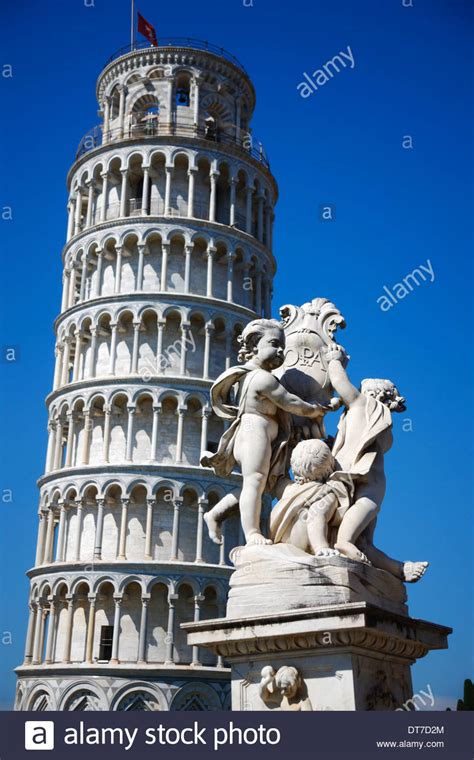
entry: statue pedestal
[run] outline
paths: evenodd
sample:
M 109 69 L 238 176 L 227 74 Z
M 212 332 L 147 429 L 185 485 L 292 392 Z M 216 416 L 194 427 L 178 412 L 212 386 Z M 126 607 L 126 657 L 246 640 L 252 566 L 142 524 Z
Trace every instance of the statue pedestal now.
M 315 710 L 393 710 L 401 707 L 413 697 L 410 666 L 433 649 L 447 648 L 447 637 L 451 629 L 391 612 L 364 602 L 352 602 L 241 618 L 208 620 L 184 625 L 190 645 L 210 648 L 230 665 L 232 676 L 232 710 L 310 709 Z M 281 699 L 263 699 L 260 687 L 263 668 L 269 666 L 276 672 L 283 666 L 293 666 L 300 674 L 306 707 L 300 708 L 296 699 L 292 708 L 283 706 Z

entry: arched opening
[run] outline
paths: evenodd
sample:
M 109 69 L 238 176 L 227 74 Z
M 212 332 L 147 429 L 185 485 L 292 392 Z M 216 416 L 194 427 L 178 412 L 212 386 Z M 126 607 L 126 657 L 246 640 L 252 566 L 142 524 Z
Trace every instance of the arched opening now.
M 166 658 L 166 645 L 168 618 L 168 588 L 163 583 L 157 582 L 151 587 L 148 617 L 146 655 L 147 662 L 164 662 Z
M 181 628 L 181 624 L 194 621 L 194 594 L 190 585 L 183 583 L 179 586 L 178 593 L 178 598 L 175 603 L 176 605 L 176 623 L 174 633 L 174 660 L 176 664 L 190 664 L 192 660 L 192 648 L 188 645 L 186 632 Z
M 137 660 L 141 610 L 142 605 L 141 600 L 141 588 L 138 582 L 134 581 L 127 584 L 124 590 L 121 608 L 119 644 L 118 658 L 120 662 L 136 662 Z

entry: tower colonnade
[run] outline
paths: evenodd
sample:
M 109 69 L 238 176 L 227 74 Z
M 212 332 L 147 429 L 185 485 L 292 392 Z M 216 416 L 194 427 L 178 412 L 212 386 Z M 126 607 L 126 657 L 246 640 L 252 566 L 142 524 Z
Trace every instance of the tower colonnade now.
M 46 400 L 48 437 L 44 473 L 37 483 L 40 489 L 36 558 L 30 571 L 29 614 L 23 665 L 18 668 L 17 710 L 84 710 L 229 709 L 229 669 L 209 652 L 188 646 L 180 624 L 223 615 L 231 567 L 229 552 L 243 540 L 237 515 L 227 521 L 220 547 L 209 540 L 205 523 L 205 513 L 225 495 L 238 492 L 242 481 L 238 471 L 218 480 L 213 471 L 200 465 L 203 451 L 215 451 L 228 423 L 212 413 L 208 394 L 214 378 L 237 361 L 238 337 L 250 319 L 271 315 L 272 282 L 276 267 L 272 252 L 272 229 L 277 190 L 262 146 L 252 141 L 250 122 L 256 97 L 248 75 L 231 56 L 215 54 L 196 41 L 193 48 L 179 45 L 124 52 L 108 64 L 98 79 L 97 94 L 103 124 L 83 140 L 68 177 L 69 206 L 66 244 L 62 252 L 63 282 L 60 312 L 55 322 L 56 345 L 52 389 Z

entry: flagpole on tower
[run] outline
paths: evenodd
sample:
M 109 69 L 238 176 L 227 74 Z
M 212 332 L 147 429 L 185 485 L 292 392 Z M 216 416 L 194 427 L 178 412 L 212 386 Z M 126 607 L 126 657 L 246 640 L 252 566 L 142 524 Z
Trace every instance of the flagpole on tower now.
M 131 50 L 134 50 L 135 46 L 135 0 L 131 0 Z

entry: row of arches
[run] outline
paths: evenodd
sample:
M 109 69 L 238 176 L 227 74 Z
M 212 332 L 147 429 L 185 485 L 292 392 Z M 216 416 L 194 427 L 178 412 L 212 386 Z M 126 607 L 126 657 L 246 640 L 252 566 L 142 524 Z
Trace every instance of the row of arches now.
M 155 376 L 190 377 L 207 379 L 215 377 L 228 367 L 237 363 L 238 339 L 245 323 L 218 315 L 208 319 L 208 315 L 200 309 L 190 310 L 170 307 L 161 312 L 153 307 L 145 307 L 139 309 L 119 308 L 112 313 L 108 308 L 73 316 L 59 328 L 55 352 L 55 365 L 53 390 L 76 382 L 98 378 L 134 376 L 146 381 Z
M 66 686 L 57 687 L 47 679 L 35 678 L 34 682 L 26 678 L 19 681 L 17 689 L 15 709 L 34 711 L 192 711 L 230 710 L 230 692 L 228 687 L 217 689 L 207 682 L 194 679 L 172 690 L 165 683 L 161 686 L 145 677 L 141 681 L 137 678 L 128 680 L 125 685 L 115 686 L 121 679 L 114 679 L 114 689 L 106 688 L 96 680 L 83 676 L 72 681 L 66 680 Z
M 72 584 L 60 579 L 53 585 L 48 582 L 32 588 L 24 664 L 85 663 L 91 665 L 95 663 L 163 663 L 169 665 L 222 666 L 213 653 L 206 649 L 188 646 L 185 632 L 180 627 L 182 623 L 221 617 L 225 611 L 225 596 L 222 588 L 211 581 L 199 583 L 193 578 L 183 578 L 177 583 L 165 577 L 154 577 L 146 586 L 139 577 L 126 577 L 120 585 L 111 577 L 104 576 L 93 585 L 87 578 L 78 578 Z
M 186 485 L 176 497 L 172 484 L 159 480 L 151 490 L 148 484 L 137 480 L 127 490 L 120 482 L 112 481 L 103 489 L 96 483 L 86 482 L 80 490 L 75 486 L 55 488 L 50 496 L 42 502 L 39 513 L 38 539 L 35 566 L 52 563 L 109 561 L 162 562 L 185 562 L 200 564 L 226 565 L 229 552 L 242 538 L 237 515 L 228 519 L 225 525 L 222 544 L 218 546 L 209 539 L 204 523 L 204 514 L 220 499 L 220 492 L 211 487 L 205 496 L 199 496 L 195 488 Z
M 87 246 L 79 245 L 67 253 L 63 276 L 63 291 L 61 312 L 93 298 L 110 297 L 122 294 L 145 293 L 164 293 L 200 295 L 246 306 L 261 316 L 269 313 L 270 307 L 272 274 L 265 264 L 261 264 L 256 254 L 249 255 L 238 245 L 232 250 L 227 241 L 221 240 L 214 241 L 205 235 L 197 233 L 191 237 L 183 230 L 174 230 L 166 239 L 157 231 L 150 229 L 143 238 L 138 232 L 128 232 L 120 237 L 108 234 L 102 242 L 92 240 Z
M 107 395 L 100 391 L 94 391 L 86 398 L 82 396 L 59 400 L 51 409 L 48 427 L 48 441 L 45 470 L 46 474 L 63 468 L 89 466 L 136 464 L 170 464 L 198 466 L 203 451 L 215 451 L 226 426 L 224 421 L 213 413 L 202 395 L 191 393 L 184 395 L 170 389 L 162 391 L 159 402 L 151 390 L 140 389 L 136 394 L 119 390 Z
M 103 159 L 85 169 L 74 179 L 68 204 L 67 241 L 93 226 L 107 221 L 136 216 L 187 217 L 234 227 L 254 237 L 269 249 L 272 245 L 273 203 L 270 190 L 259 177 L 250 177 L 247 169 L 241 166 L 234 167 L 224 159 L 214 159 L 206 155 L 179 148 L 168 154 L 161 150 L 154 150 L 148 155 L 135 149 L 124 155 L 114 155 L 105 163 Z

